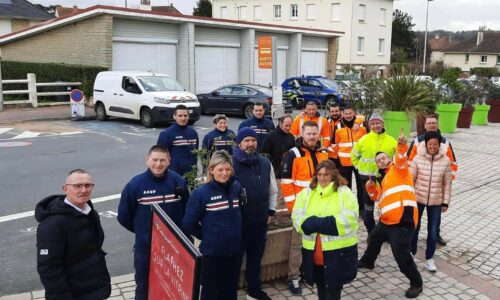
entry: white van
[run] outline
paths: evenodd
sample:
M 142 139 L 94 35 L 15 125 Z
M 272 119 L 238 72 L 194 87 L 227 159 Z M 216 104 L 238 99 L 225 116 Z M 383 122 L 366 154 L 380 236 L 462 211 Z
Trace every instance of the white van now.
M 177 81 L 167 75 L 143 72 L 107 71 L 105 72 L 100 72 L 95 79 L 93 99 L 97 119 L 102 121 L 106 120 L 110 116 L 140 120 L 145 127 L 152 127 L 158 122 L 173 121 L 173 113 L 174 109 L 177 105 L 182 104 L 188 108 L 190 114 L 189 125 L 200 119 L 200 105 L 196 96 L 193 94 L 184 90 Z

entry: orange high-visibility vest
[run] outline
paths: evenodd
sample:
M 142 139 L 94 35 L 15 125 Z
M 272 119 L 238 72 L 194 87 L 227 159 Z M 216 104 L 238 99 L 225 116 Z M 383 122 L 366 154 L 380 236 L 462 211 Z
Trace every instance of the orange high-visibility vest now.
M 402 217 L 406 206 L 414 207 L 413 214 L 414 223 L 416 228 L 418 221 L 418 209 L 413 180 L 409 168 L 406 154 L 408 145 L 398 145 L 398 150 L 394 157 L 393 163 L 390 164 L 382 181 L 380 186 L 372 186 L 366 185 L 367 192 L 372 200 L 379 200 L 380 222 L 387 225 L 392 225 L 400 223 Z
M 330 120 L 329 121 L 331 138 L 330 139 L 331 143 L 330 147 L 327 148 L 329 158 L 336 159 L 338 159 L 338 155 L 337 151 L 338 151 L 336 144 L 334 142 L 336 129 L 337 130 L 341 128 L 341 124 L 340 119 L 336 121 Z
M 360 126 L 358 130 L 354 131 L 350 128 L 346 126 L 341 126 L 341 128 L 336 130 L 334 141 L 335 140 L 334 144 L 337 148 L 336 152 L 337 152 L 340 162 L 342 166 L 352 166 L 351 153 L 354 146 L 367 132 L 366 128 L 361 124 L 357 124 Z

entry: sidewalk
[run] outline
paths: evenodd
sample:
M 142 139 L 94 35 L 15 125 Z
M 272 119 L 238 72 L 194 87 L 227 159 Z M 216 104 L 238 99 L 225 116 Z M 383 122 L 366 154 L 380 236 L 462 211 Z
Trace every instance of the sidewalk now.
M 438 272 L 433 274 L 423 270 L 424 250 L 419 248 L 416 262 L 424 281 L 424 291 L 417 299 L 499 299 L 500 291 L 500 165 L 500 124 L 490 124 L 484 127 L 474 126 L 470 129 L 461 129 L 453 134 L 446 134 L 454 148 L 459 166 L 458 178 L 454 183 L 450 209 L 443 216 L 441 230 L 443 236 L 449 244 L 438 249 L 435 256 Z M 342 299 L 350 300 L 369 299 L 404 299 L 404 292 L 409 286 L 408 281 L 399 271 L 388 245 L 385 244 L 373 270 L 361 270 L 355 281 L 344 287 Z M 314 289 L 303 286 L 303 295 L 294 297 L 288 290 L 286 280 L 277 280 L 263 285 L 264 289 L 274 300 L 317 299 Z M 110 299 L 133 299 L 135 285 L 132 273 L 112 278 L 112 293 Z M 0 297 L 0 300 L 44 299 L 44 291 L 34 291 L 22 294 Z M 359 244 L 359 256 L 366 248 L 366 230 L 360 221 Z M 425 247 L 426 229 L 425 224 L 420 231 L 419 245 Z M 239 290 L 239 299 L 245 299 L 245 291 Z M 426 214 L 422 219 L 422 223 L 426 224 Z
M 54 120 L 71 119 L 70 106 L 68 105 L 47 106 L 34 108 L 32 107 L 28 107 L 18 108 L 6 106 L 4 104 L 4 111 L 0 113 L 0 124 L 2 125 L 15 123 L 19 122 L 36 121 L 45 121 Z M 85 117 L 95 117 L 95 113 L 93 109 L 94 108 L 86 107 L 85 112 Z

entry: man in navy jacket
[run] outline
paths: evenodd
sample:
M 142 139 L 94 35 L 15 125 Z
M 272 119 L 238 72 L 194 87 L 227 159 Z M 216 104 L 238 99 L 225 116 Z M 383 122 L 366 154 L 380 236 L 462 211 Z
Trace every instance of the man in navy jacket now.
M 146 157 L 147 171 L 134 177 L 123 189 L 118 209 L 118 221 L 124 227 L 135 234 L 134 256 L 134 260 L 136 288 L 136 300 L 147 299 L 148 276 L 149 264 L 149 257 L 151 241 L 151 221 L 152 215 L 151 204 L 157 203 L 180 228 L 184 213 L 185 206 L 189 197 L 189 193 L 184 179 L 174 171 L 167 169 L 170 163 L 170 157 L 167 149 L 161 146 L 155 145 L 149 151 Z
M 238 131 L 245 127 L 249 127 L 253 129 L 257 135 L 257 143 L 258 151 L 260 154 L 263 148 L 265 139 L 270 132 L 275 129 L 274 123 L 269 119 L 265 117 L 265 111 L 263 103 L 255 103 L 252 111 L 253 117 L 246 120 L 242 122 L 239 126 Z
M 170 170 L 177 172 L 179 175 L 183 176 L 192 169 L 192 166 L 197 164 L 197 156 L 193 152 L 193 150 L 197 150 L 199 143 L 198 134 L 192 127 L 188 126 L 189 116 L 188 108 L 184 105 L 177 105 L 174 110 L 174 116 L 175 123 L 160 133 L 156 144 L 167 148 L 171 156 L 171 161 Z

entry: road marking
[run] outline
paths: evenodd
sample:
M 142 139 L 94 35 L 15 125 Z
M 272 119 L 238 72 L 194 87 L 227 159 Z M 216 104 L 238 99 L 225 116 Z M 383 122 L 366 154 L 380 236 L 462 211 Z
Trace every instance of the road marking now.
M 25 212 L 14 214 L 4 216 L 0 217 L 0 223 L 6 222 L 10 221 L 34 216 L 34 211 L 29 211 Z M 91 199 L 93 204 L 112 200 L 119 199 L 121 195 L 122 194 L 116 194 L 112 195 Z
M 126 132 L 122 132 L 120 133 L 129 135 L 138 136 L 142 136 L 140 137 L 145 136 L 149 136 L 149 134 L 142 134 L 134 133 Z
M 39 136 L 41 133 L 38 132 L 26 131 L 10 139 L 16 139 L 33 138 Z
M 85 132 L 80 131 L 75 131 L 73 132 L 62 132 L 57 135 L 68 135 L 81 134 Z
M 0 134 L 6 133 L 7 132 L 13 129 L 14 128 L 0 128 Z

